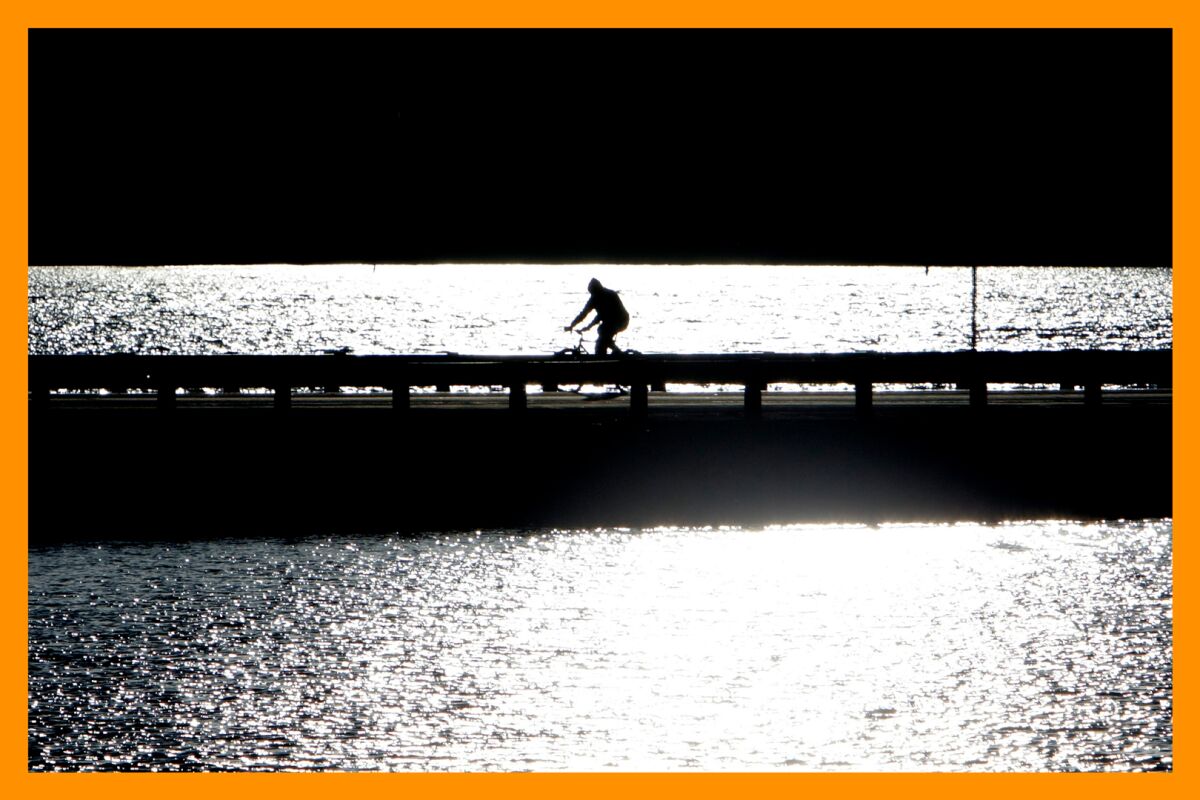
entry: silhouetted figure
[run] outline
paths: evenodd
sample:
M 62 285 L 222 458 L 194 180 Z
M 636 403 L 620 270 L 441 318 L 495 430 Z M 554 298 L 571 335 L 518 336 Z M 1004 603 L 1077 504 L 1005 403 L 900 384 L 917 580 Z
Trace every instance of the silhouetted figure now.
M 570 331 L 592 311 L 596 312 L 595 318 L 580 331 L 586 331 L 599 323 L 600 327 L 594 353 L 598 356 L 606 355 L 609 349 L 618 354 L 622 353 L 613 340 L 615 335 L 627 328 L 630 318 L 616 291 L 603 287 L 599 280 L 592 278 L 588 285 L 590 297 L 584 308 L 564 330 Z

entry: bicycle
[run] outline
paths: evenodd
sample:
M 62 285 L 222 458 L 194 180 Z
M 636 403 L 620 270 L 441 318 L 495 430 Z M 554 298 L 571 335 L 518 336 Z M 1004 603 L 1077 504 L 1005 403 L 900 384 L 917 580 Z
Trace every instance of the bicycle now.
M 559 359 L 566 358 L 578 359 L 589 358 L 596 358 L 592 348 L 584 347 L 584 331 L 571 331 L 578 335 L 578 340 L 574 346 L 561 349 L 552 355 Z M 615 349 L 611 357 L 619 358 L 639 357 L 642 353 L 633 349 Z
M 584 333 L 581 331 L 575 331 L 578 335 L 578 340 L 574 346 L 562 349 L 553 354 L 553 358 L 560 359 L 566 358 L 575 359 L 590 358 L 591 354 L 588 349 L 584 346 Z
M 585 360 L 597 358 L 584 343 L 585 337 L 583 331 L 574 331 L 579 338 L 573 347 L 565 347 L 553 354 L 552 358 L 560 360 Z M 573 388 L 558 389 L 560 390 L 580 395 L 586 400 L 593 400 L 610 399 L 624 395 L 628 393 L 626 388 L 618 384 L 615 392 L 606 392 L 598 394 L 584 392 L 582 387 L 586 384 L 576 384 Z M 617 351 L 617 357 L 622 357 L 630 351 Z

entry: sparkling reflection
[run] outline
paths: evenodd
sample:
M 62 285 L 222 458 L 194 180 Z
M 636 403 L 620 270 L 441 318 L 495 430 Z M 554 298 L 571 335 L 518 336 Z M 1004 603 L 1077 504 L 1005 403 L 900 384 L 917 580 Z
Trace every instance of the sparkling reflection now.
M 174 544 L 60 545 L 30 551 L 30 769 L 37 770 L 311 770 L 1169 770 L 1172 762 L 1171 522 L 1141 523 L 843 527 L 821 526 L 744 529 L 538 532 L 281 540 L 220 540 Z
M 560 330 L 583 306 L 588 279 L 595 273 L 620 292 L 633 318 L 622 344 L 646 353 L 924 351 L 953 351 L 970 346 L 971 270 L 967 267 L 826 267 L 591 265 L 485 265 L 382 266 L 378 265 L 121 267 L 31 267 L 28 271 L 28 349 L 31 354 L 108 353 L 312 353 L 349 346 L 357 353 L 552 353 L 577 341 Z M 979 269 L 979 349 L 1161 348 L 1172 346 L 1172 272 L 1161 268 L 1002 268 Z

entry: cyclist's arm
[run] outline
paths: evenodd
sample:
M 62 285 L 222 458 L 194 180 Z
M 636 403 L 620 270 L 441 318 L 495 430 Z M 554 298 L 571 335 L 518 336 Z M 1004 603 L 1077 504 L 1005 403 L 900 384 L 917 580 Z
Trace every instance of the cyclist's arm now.
M 568 330 L 572 329 L 576 325 L 583 320 L 594 307 L 594 298 L 590 298 L 584 308 L 566 328 Z M 587 327 L 589 328 L 596 323 L 596 319 Z

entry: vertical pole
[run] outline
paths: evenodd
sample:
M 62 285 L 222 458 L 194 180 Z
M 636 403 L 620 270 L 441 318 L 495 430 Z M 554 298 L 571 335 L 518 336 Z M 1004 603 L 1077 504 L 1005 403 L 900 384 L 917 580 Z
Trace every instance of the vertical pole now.
M 1085 384 L 1084 391 L 1084 398 L 1085 406 L 1093 407 L 1097 407 L 1101 405 L 1101 387 L 1100 383 L 1092 381 Z
M 163 383 L 158 385 L 156 392 L 156 402 L 158 410 L 168 411 L 174 409 L 176 406 L 175 386 Z
M 972 289 L 971 298 L 971 336 L 970 349 L 973 351 L 977 349 L 977 266 L 971 266 Z
M 279 411 L 288 411 L 291 407 L 291 386 L 285 383 L 277 383 L 274 387 L 274 408 Z

